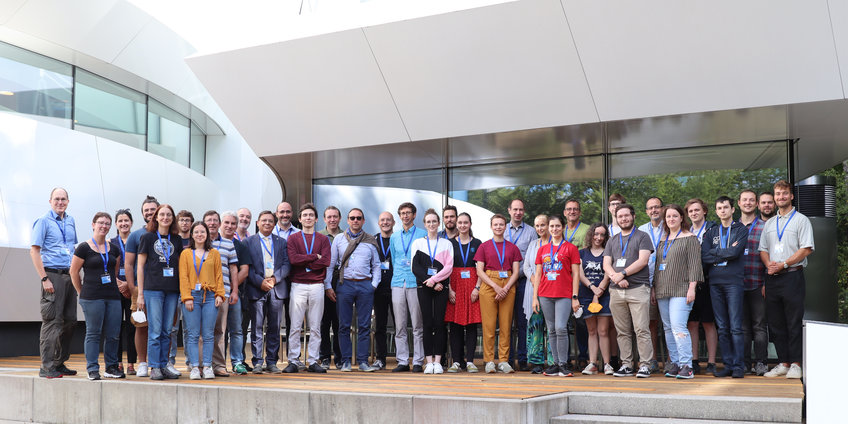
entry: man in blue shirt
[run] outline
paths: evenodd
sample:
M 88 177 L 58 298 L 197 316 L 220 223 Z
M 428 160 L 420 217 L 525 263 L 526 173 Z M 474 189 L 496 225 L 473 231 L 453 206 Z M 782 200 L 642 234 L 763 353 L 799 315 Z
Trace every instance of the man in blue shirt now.
M 411 260 L 410 253 L 412 242 L 416 239 L 426 236 L 426 230 L 414 227 L 414 221 L 417 210 L 413 203 L 405 202 L 398 207 L 398 214 L 402 222 L 402 231 L 393 233 L 390 240 L 393 274 L 391 283 L 392 297 L 392 305 L 395 327 L 396 357 L 399 365 L 392 372 L 402 372 L 411 370 L 408 364 L 409 358 L 407 324 L 409 315 L 412 321 L 414 354 L 412 372 L 423 372 L 424 353 L 423 348 L 423 320 L 417 294 L 417 281 L 411 270 Z
M 41 292 L 40 307 L 42 322 L 39 344 L 41 360 L 40 377 L 51 378 L 60 378 L 64 375 L 77 375 L 76 371 L 68 369 L 65 364 L 70 355 L 70 344 L 77 321 L 77 294 L 71 283 L 69 272 L 72 254 L 77 241 L 74 219 L 65 213 L 69 202 L 67 191 L 62 188 L 54 188 L 51 192 L 49 202 L 52 208 L 49 212 L 35 221 L 31 234 L 31 247 L 30 254 L 35 269 L 41 279 Z

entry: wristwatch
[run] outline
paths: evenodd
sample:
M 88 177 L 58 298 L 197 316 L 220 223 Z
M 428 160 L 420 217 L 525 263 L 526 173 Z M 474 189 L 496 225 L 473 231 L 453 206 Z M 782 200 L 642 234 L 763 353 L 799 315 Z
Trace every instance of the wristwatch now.
M 783 269 L 788 269 L 789 267 L 788 263 L 784 261 Z
M 50 277 L 46 276 L 42 278 L 41 277 L 41 281 L 42 283 L 48 280 L 49 278 Z
M 572 299 L 577 300 L 578 298 L 578 296 L 577 295 L 573 295 L 572 298 Z
M 624 276 L 628 276 L 627 275 L 626 269 L 622 269 L 621 273 L 623 277 Z

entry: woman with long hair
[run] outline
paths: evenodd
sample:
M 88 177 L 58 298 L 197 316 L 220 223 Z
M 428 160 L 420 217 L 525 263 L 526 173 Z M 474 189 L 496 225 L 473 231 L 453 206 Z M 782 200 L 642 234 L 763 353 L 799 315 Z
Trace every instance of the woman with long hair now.
M 589 346 L 589 363 L 581 373 L 588 375 L 597 374 L 599 370 L 596 363 L 599 347 L 604 364 L 603 371 L 606 375 L 614 374 L 614 369 L 610 363 L 611 357 L 609 330 L 611 326 L 612 315 L 609 306 L 610 298 L 607 289 L 609 285 L 609 278 L 603 270 L 603 254 L 609 235 L 607 227 L 602 223 L 594 223 L 586 234 L 585 247 L 579 251 L 581 261 L 580 274 L 580 283 L 578 299 L 584 311 L 582 317 L 587 325 Z M 595 312 L 590 312 L 589 307 L 592 303 L 599 304 L 601 309 Z
M 478 325 L 481 321 L 478 286 L 480 282 L 473 259 L 475 254 L 482 242 L 473 236 L 471 229 L 472 222 L 469 214 L 464 212 L 457 216 L 457 229 L 459 233 L 457 237 L 451 240 L 453 245 L 454 265 L 450 279 L 449 294 L 449 302 L 446 310 L 445 321 L 450 323 L 450 344 L 453 363 L 447 371 L 453 373 L 465 370 L 470 373 L 479 372 L 473 361 L 477 345 Z
M 550 344 L 545 341 L 546 333 L 544 315 L 539 311 L 534 311 L 532 305 L 533 295 L 526 295 L 523 307 L 528 322 L 527 327 L 527 348 L 528 362 L 532 365 L 531 373 L 536 374 L 541 374 L 548 363 L 553 360 Z M 530 243 L 525 256 L 532 259 L 523 261 L 523 272 L 527 279 L 526 283 L 525 292 L 529 294 L 533 292 L 534 279 L 537 279 L 535 257 L 540 249 L 549 242 L 548 223 L 548 215 L 539 214 L 534 218 L 534 228 L 539 238 Z

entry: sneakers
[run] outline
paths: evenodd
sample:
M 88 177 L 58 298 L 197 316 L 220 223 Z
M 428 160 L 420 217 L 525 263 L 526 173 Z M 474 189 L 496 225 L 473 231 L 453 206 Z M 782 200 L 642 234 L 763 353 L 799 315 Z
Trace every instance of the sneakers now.
M 54 369 L 52 369 L 46 370 L 42 368 L 39 372 L 39 377 L 50 379 L 58 378 L 62 378 L 64 376 L 60 372 Z
M 377 371 L 377 369 L 368 364 L 367 361 L 364 361 L 359 363 L 359 371 L 364 372 L 373 372 Z
M 701 374 L 701 367 L 699 362 L 697 359 L 693 359 L 692 362 L 691 370 L 693 371 L 693 374 Z
M 393 373 L 402 372 L 408 372 L 410 371 L 410 367 L 406 364 L 398 364 L 392 371 Z
M 616 377 L 630 377 L 634 376 L 634 373 L 632 368 L 622 365 L 620 369 L 612 374 Z
M 299 370 L 298 366 L 293 362 L 289 362 L 289 364 L 281 371 L 284 373 L 297 373 Z
M 164 376 L 160 368 L 150 368 L 150 379 L 153 380 L 164 380 Z
M 470 373 L 478 373 L 479 370 L 473 362 L 467 362 L 466 367 L 467 372 Z
M 422 373 L 424 370 L 422 366 L 423 365 L 417 364 L 419 365 L 413 365 L 412 370 L 413 373 Z
M 727 366 L 725 366 L 721 371 L 717 370 L 713 372 L 714 377 L 721 378 L 730 376 L 733 374 L 733 370 L 731 369 Z
M 650 377 L 651 373 L 651 372 L 648 366 L 642 364 L 636 374 L 637 379 L 638 378 L 646 378 Z
M 112 378 L 119 379 L 125 378 L 125 374 L 118 366 L 114 365 L 107 367 L 104 376 L 108 378 Z
M 582 374 L 587 375 L 595 375 L 598 373 L 598 369 L 595 363 L 590 363 L 582 370 Z
M 227 371 L 225 367 L 221 367 L 215 368 L 213 366 L 213 371 L 215 376 L 218 377 L 229 377 L 230 375 Z
M 453 362 L 451 366 L 448 368 L 447 372 L 450 373 L 456 373 L 461 372 L 461 365 L 457 362 Z
M 707 375 L 708 374 L 712 374 L 714 375 L 717 369 L 717 368 L 715 363 L 708 363 L 705 371 Z
M 555 364 L 548 367 L 548 368 L 543 371 L 543 375 L 548 376 L 558 376 L 560 371 L 559 367 L 560 366 Z
M 199 380 L 202 378 L 200 370 L 198 367 L 193 367 L 190 372 L 189 376 L 190 380 Z
M 744 378 L 745 374 L 745 373 L 744 369 L 734 369 L 732 373 L 732 378 Z
M 126 374 L 129 375 L 136 375 L 136 371 L 133 364 L 128 364 L 126 371 Z
M 233 372 L 238 375 L 246 375 L 248 371 L 244 363 L 238 363 L 233 366 Z
M 382 370 L 386 368 L 385 362 L 382 360 L 378 359 L 374 361 L 374 362 L 371 366 L 371 367 L 376 369 L 377 370 Z
M 674 378 L 676 378 L 680 371 L 680 367 L 675 363 L 670 363 L 667 370 L 666 369 L 665 377 Z
M 659 373 L 660 371 L 659 364 L 658 366 L 658 361 L 655 359 L 651 359 L 649 362 L 649 370 L 650 374 Z
M 433 374 L 434 372 L 434 364 L 432 363 L 427 363 L 424 369 L 424 374 Z
M 340 371 L 345 372 L 350 372 L 352 371 L 352 367 L 350 362 L 349 361 L 345 361 L 342 365 Z
M 604 374 L 607 375 L 613 375 L 615 371 L 613 367 L 610 363 L 608 363 L 604 365 Z
M 495 362 L 487 362 L 485 366 L 485 373 L 495 373 L 496 371 L 496 367 L 494 363 Z
M 60 372 L 62 375 L 67 376 L 72 376 L 77 375 L 77 371 L 67 368 L 65 364 L 63 364 L 57 367 L 56 366 L 56 371 Z
M 525 361 L 518 361 L 518 370 L 523 372 L 526 371 L 530 371 L 531 369 L 530 365 Z
M 148 363 L 146 362 L 141 362 L 138 364 L 138 368 L 136 372 L 137 377 L 149 377 L 149 370 Z
M 99 380 L 101 379 L 100 373 L 97 371 L 92 371 L 88 372 L 88 379 L 92 381 Z
M 567 363 L 559 365 L 559 369 L 558 376 L 565 377 L 573 377 L 573 372 L 572 372 L 568 363 Z
M 802 370 L 800 366 L 794 363 L 792 363 L 786 375 L 786 378 L 793 379 L 798 379 L 802 378 L 803 374 Z
M 330 368 L 330 361 L 327 357 L 326 359 L 321 360 L 320 366 L 326 370 L 329 370 Z
M 534 365 L 531 371 L 531 374 L 542 374 L 544 370 L 543 369 L 541 365 Z
M 280 374 L 283 372 L 275 365 L 277 364 L 267 364 L 264 370 L 269 373 L 276 374 Z
M 256 375 L 265 373 L 264 372 L 263 370 L 263 366 L 260 362 L 259 364 L 255 364 L 251 372 Z
M 764 374 L 765 377 L 772 378 L 787 375 L 790 368 L 779 362 L 779 364 Z
M 303 371 L 306 369 L 306 365 L 301 361 L 300 360 L 296 360 L 295 362 L 294 360 L 295 365 L 297 366 L 299 371 Z
M 766 373 L 768 372 L 768 368 L 766 364 L 762 362 L 758 362 L 754 367 L 754 373 L 758 376 L 762 376 Z
M 691 379 L 694 377 L 694 373 L 692 369 L 687 365 L 683 365 L 680 369 L 676 377 L 678 379 Z
M 306 370 L 307 372 L 318 373 L 325 373 L 328 371 L 327 370 L 323 368 L 323 366 L 316 362 L 314 362 L 308 366 Z
M 442 365 L 442 364 L 437 362 L 437 363 L 434 364 L 433 374 L 442 374 L 444 373 L 444 369 Z
M 507 362 L 502 362 L 498 364 L 498 371 L 502 373 L 514 373 L 514 370 L 511 365 Z
M 164 378 L 167 379 L 177 379 L 181 376 L 172 372 L 166 368 L 162 368 L 160 371 Z
M 169 363 L 166 367 L 165 369 L 168 372 L 177 376 L 181 376 L 181 372 L 175 368 L 174 364 Z
M 215 375 L 213 369 L 210 367 L 204 367 L 202 373 L 203 378 L 206 379 L 214 379 Z

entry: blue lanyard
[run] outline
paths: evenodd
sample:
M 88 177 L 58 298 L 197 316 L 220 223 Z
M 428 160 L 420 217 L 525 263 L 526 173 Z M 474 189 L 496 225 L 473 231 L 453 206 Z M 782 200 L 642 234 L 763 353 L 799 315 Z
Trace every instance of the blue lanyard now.
M 119 242 L 119 246 L 121 251 L 121 265 L 123 268 L 125 261 L 125 247 L 121 237 L 119 233 L 117 238 Z
M 556 251 L 553 250 L 553 247 L 552 236 L 549 240 L 549 245 L 550 243 L 549 250 L 550 254 L 551 262 L 557 262 L 556 260 L 556 256 L 562 245 L 566 240 L 565 239 L 561 240 L 561 241 L 557 247 Z
M 272 260 L 273 262 L 274 258 L 274 246 L 273 237 L 271 236 L 268 237 L 270 241 L 271 248 L 269 250 L 263 238 L 260 235 L 260 241 L 265 252 L 268 253 Z
M 294 229 L 293 225 L 292 227 L 291 225 L 287 231 L 286 229 L 286 239 L 291 235 Z M 282 234 L 282 231 L 278 225 L 276 228 L 276 232 L 278 236 L 282 237 L 281 232 Z
M 778 241 L 780 242 L 785 231 L 791 220 L 794 216 L 797 211 L 797 209 L 796 208 L 787 220 L 787 221 L 784 225 L 782 231 L 781 230 L 779 224 L 780 215 L 778 213 L 776 216 L 776 225 Z
M 525 228 L 526 227 L 522 224 L 520 229 L 517 233 L 516 237 L 513 240 L 512 235 L 512 229 L 511 225 L 508 229 L 508 237 L 512 244 L 518 244 L 516 243 L 520 238 Z
M 666 257 L 669 250 L 672 244 L 675 242 L 682 231 L 682 226 L 681 228 L 678 232 L 674 240 L 671 240 L 670 244 L 669 242 L 669 235 L 667 235 L 666 240 L 665 246 L 664 247 L 662 257 L 663 263 L 666 259 Z
M 237 232 L 236 233 L 235 231 L 234 236 L 238 241 L 241 241 L 241 237 L 239 236 Z
M 749 225 L 748 230 L 749 237 L 751 232 L 758 222 L 758 217 L 755 217 L 755 220 Z
M 504 270 L 504 266 L 506 249 L 506 240 L 504 240 L 503 245 L 503 254 L 501 254 L 498 250 L 497 244 L 492 239 L 492 243 L 496 251 L 496 254 L 500 264 L 500 270 Z
M 401 237 L 402 246 L 405 256 L 409 257 L 408 256 L 410 247 L 414 237 L 414 233 L 416 229 L 413 225 L 408 231 L 410 235 L 409 243 L 407 244 L 404 240 L 403 232 L 402 230 Z
M 307 249 L 307 255 L 308 255 L 312 254 L 315 238 L 316 238 L 314 232 L 313 235 L 310 245 Z M 303 231 L 301 231 L 302 238 L 304 243 L 304 247 L 306 247 L 306 239 L 305 235 Z
M 655 236 L 653 228 L 653 227 L 649 222 L 648 226 L 649 225 L 650 234 L 654 249 L 656 250 L 661 240 L 662 228 L 661 226 L 659 229 L 659 234 Z
M 720 248 L 724 249 L 728 247 L 731 230 L 729 226 L 728 231 L 726 237 L 723 233 L 723 227 L 720 223 L 719 226 L 720 244 Z
M 703 231 L 706 226 L 707 221 L 704 221 L 704 222 L 698 231 L 696 235 L 696 238 L 697 236 L 700 241 L 701 239 L 701 235 Z
M 623 243 L 623 235 L 622 237 L 623 232 L 619 232 L 619 238 L 621 250 L 621 257 L 625 257 L 626 251 L 633 234 L 632 230 L 631 232 L 626 243 Z
M 62 226 L 59 226 L 59 224 L 58 220 L 54 220 L 62 235 L 64 244 L 67 244 L 66 235 L 66 225 L 67 215 L 66 213 L 64 219 L 60 220 L 62 221 Z
M 217 242 L 217 245 L 212 244 L 214 248 L 220 251 L 220 247 L 222 242 L 222 239 L 220 235 L 218 235 L 218 236 L 213 242 L 213 243 Z
M 431 267 L 434 267 L 434 257 L 438 248 L 438 242 L 439 238 L 437 235 L 437 239 L 435 244 L 435 248 L 431 252 L 430 246 L 431 248 L 430 242 L 429 235 L 425 236 L 427 243 L 428 247 L 428 251 L 430 258 L 431 263 Z
M 567 225 L 564 230 L 565 234 L 565 236 L 564 240 L 569 241 L 567 242 L 571 243 L 582 223 L 578 222 L 578 224 L 574 231 L 572 233 L 570 237 L 568 236 L 568 232 Z
M 168 244 L 162 249 L 166 251 L 166 267 L 170 267 L 169 264 L 171 253 L 170 233 L 168 233 L 167 240 L 168 240 Z M 163 244 L 162 239 L 160 234 L 157 229 L 156 233 L 160 244 L 161 245 Z
M 103 254 L 100 253 L 98 244 L 97 243 L 94 238 L 91 239 L 95 246 L 95 248 L 97 252 L 101 257 L 103 261 L 104 273 L 104 275 L 109 273 L 108 272 L 108 250 Z M 106 245 L 104 245 L 105 249 Z
M 466 266 L 470 252 L 471 243 L 473 239 L 469 240 L 468 247 L 465 252 L 464 251 L 463 253 L 461 240 L 457 236 L 457 240 L 459 247 L 460 255 L 462 259 L 462 267 L 466 267 Z
M 381 234 L 376 238 L 378 238 L 383 256 L 384 260 L 387 260 L 389 255 L 390 246 L 385 248 L 382 235 Z
M 202 271 L 203 263 L 205 262 L 208 252 L 209 251 L 205 251 L 203 255 L 201 260 L 200 267 L 198 267 L 196 258 L 195 249 L 192 249 L 192 253 L 195 271 L 198 279 L 199 280 L 201 269 Z

